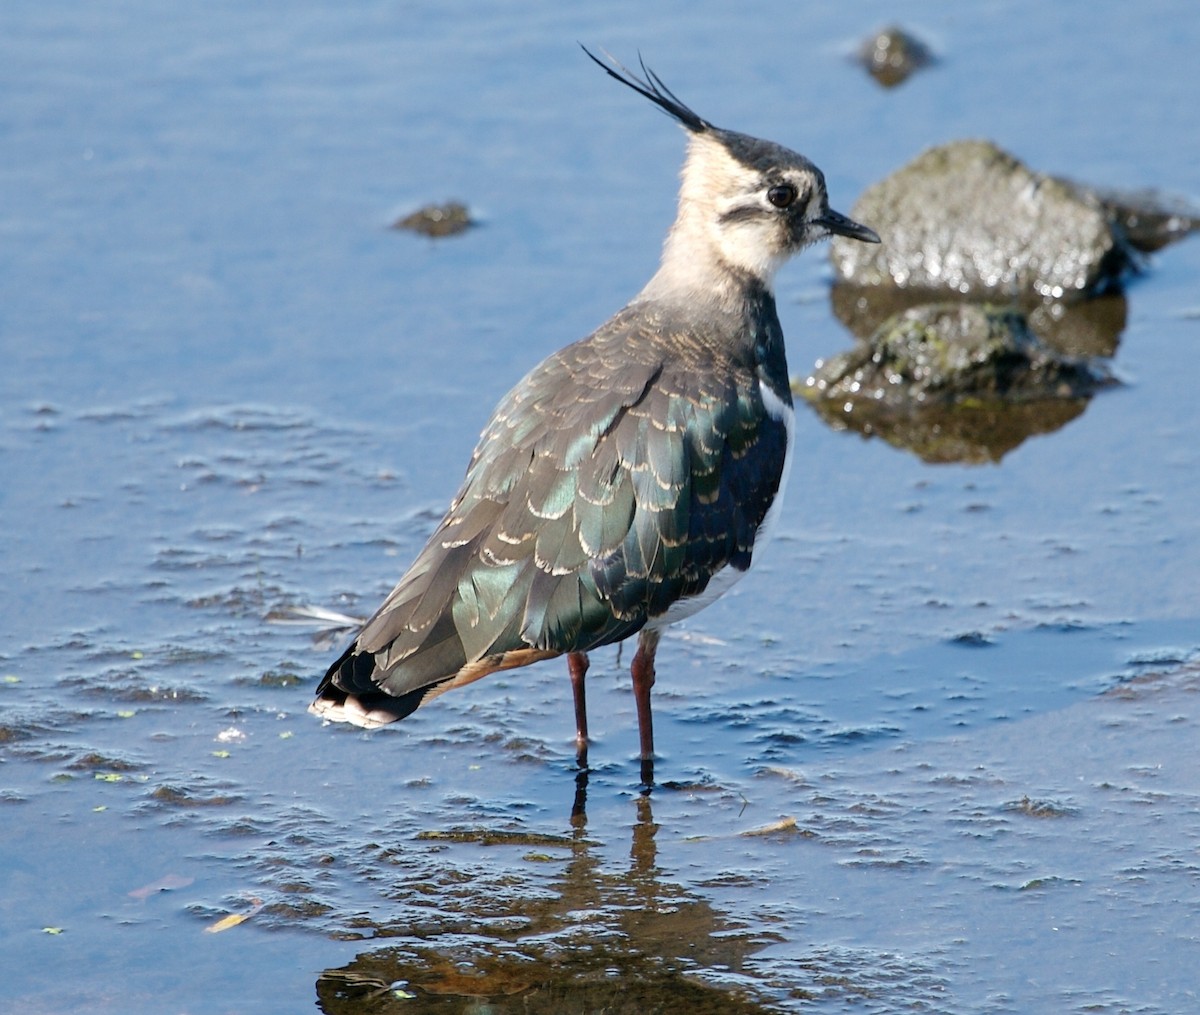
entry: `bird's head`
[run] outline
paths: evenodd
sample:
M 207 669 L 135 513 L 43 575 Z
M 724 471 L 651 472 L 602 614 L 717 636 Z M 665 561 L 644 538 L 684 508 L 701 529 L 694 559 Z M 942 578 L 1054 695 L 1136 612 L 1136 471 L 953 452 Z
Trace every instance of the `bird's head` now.
M 716 127 L 681 102 L 643 62 L 641 77 L 616 63 L 607 65 L 585 49 L 586 53 L 611 76 L 651 100 L 680 123 L 689 132 L 689 147 L 683 170 L 677 219 L 667 240 L 658 282 L 703 285 L 702 275 L 714 271 L 747 276 L 769 287 L 776 271 L 788 258 L 812 243 L 834 234 L 877 244 L 879 237 L 870 229 L 829 208 L 823 173 L 805 157 L 780 145 Z

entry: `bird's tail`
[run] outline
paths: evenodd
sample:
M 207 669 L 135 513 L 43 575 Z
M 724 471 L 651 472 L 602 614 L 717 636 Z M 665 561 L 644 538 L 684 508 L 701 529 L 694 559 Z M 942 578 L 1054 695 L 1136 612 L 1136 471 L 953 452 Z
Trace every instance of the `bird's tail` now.
M 375 662 L 373 653 L 357 652 L 353 642 L 338 660 L 331 666 L 318 686 L 315 699 L 309 706 L 309 711 L 325 720 L 333 722 L 345 722 L 367 729 L 375 729 L 407 717 L 420 705 L 431 689 L 427 687 L 399 696 L 394 696 L 377 689 L 369 675 L 374 672 Z M 349 691 L 345 687 L 370 689 Z

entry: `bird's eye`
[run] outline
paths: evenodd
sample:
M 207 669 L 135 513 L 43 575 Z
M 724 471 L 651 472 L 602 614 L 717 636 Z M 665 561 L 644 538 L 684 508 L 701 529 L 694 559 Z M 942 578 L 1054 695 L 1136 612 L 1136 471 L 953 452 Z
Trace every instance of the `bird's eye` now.
M 793 204 L 798 195 L 796 187 L 789 183 L 772 186 L 767 192 L 767 199 L 774 206 L 781 209 L 786 208 Z

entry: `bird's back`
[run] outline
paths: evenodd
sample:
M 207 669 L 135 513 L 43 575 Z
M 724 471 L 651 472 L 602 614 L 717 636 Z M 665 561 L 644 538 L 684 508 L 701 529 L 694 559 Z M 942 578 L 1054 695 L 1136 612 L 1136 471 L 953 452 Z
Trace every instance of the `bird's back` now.
M 773 408 L 791 405 L 782 338 L 771 295 L 751 286 L 745 302 L 732 313 L 699 315 L 685 305 L 636 301 L 591 336 L 554 354 L 529 373 L 501 402 L 476 447 L 462 487 L 447 514 L 406 574 L 323 681 L 319 693 L 377 696 L 400 718 L 434 693 L 511 665 L 615 642 L 662 618 L 676 604 L 702 595 L 717 572 L 748 569 L 758 530 L 781 483 L 788 443 L 786 423 Z

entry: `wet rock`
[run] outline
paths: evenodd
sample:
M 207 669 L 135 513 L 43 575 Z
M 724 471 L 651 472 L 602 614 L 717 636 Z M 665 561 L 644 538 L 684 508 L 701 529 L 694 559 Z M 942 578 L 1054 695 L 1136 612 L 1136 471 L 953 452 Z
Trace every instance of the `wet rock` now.
M 1123 231 L 1130 245 L 1140 252 L 1154 252 L 1200 229 L 1200 208 L 1180 197 L 1162 193 L 1152 188 L 1126 191 L 1115 189 L 1089 187 L 1083 184 L 1064 181 L 1075 189 L 1081 199 L 1098 204 Z
M 207 695 L 190 686 L 148 681 L 145 677 L 134 673 L 109 671 L 94 676 L 66 678 L 60 681 L 60 687 L 78 689 L 80 693 L 89 697 L 106 699 L 111 702 L 139 704 L 152 703 L 192 704 L 207 701 Z
M 1078 812 L 1077 808 L 1059 803 L 1053 800 L 1035 799 L 1026 795 L 1019 800 L 1015 800 L 1003 805 L 1003 810 L 1015 814 L 1041 819 L 1049 819 L 1069 817 L 1075 816 Z
M 1055 430 L 1082 412 L 1089 397 L 1112 378 L 1089 362 L 1059 356 L 1032 334 L 1023 315 L 1014 310 L 967 303 L 946 303 L 913 307 L 886 321 L 868 341 L 817 365 L 797 390 L 831 425 L 881 437 L 932 462 L 995 462 L 1031 435 Z
M 1135 262 L 1134 250 L 1103 204 L 1074 185 L 1034 171 L 988 141 L 959 141 L 931 149 L 864 193 L 850 213 L 858 220 L 870 222 L 884 241 L 878 245 L 857 244 L 835 238 L 831 256 L 839 279 L 857 286 L 895 286 L 960 297 L 1019 299 L 1078 298 L 1105 290 L 1118 282 Z
M 894 25 L 880 30 L 863 43 L 858 54 L 859 60 L 871 76 L 882 86 L 890 88 L 900 84 L 918 70 L 932 63 L 934 59 L 932 52 L 926 45 L 910 33 Z
M 1086 363 L 1058 356 L 1031 334 L 1024 316 L 1015 311 L 982 305 L 949 303 L 916 306 L 887 321 L 868 342 L 819 365 L 804 386 L 826 398 L 840 401 L 865 399 L 902 409 L 935 401 L 945 403 L 963 399 L 1030 400 L 1088 395 L 1106 379 Z
M 0 745 L 7 745 L 32 738 L 33 732 L 31 728 L 26 728 L 21 725 L 4 722 L 0 724 Z
M 509 831 L 498 829 L 473 828 L 471 829 L 437 830 L 428 830 L 420 832 L 417 836 L 418 841 L 472 842 L 484 845 L 554 846 L 569 848 L 575 845 L 575 840 L 567 836 Z
M 441 204 L 431 204 L 423 207 L 414 212 L 395 221 L 392 228 L 411 231 L 432 237 L 443 237 L 459 234 L 470 228 L 474 223 L 466 206 L 458 201 L 451 201 Z
M 236 678 L 234 682 L 243 685 L 255 685 L 264 687 L 283 688 L 289 688 L 306 682 L 307 678 L 298 675 L 293 668 L 269 669 L 256 678 L 250 677 Z
M 109 755 L 94 751 L 89 751 L 80 755 L 66 767 L 72 770 L 120 772 L 133 772 L 145 767 L 137 762 L 117 756 Z
M 1030 331 L 1061 356 L 1080 358 L 1113 357 L 1127 322 L 1128 302 L 1123 292 L 1114 291 L 1077 302 L 1061 301 L 1025 301 L 1017 307 L 1025 315 Z M 831 300 L 834 313 L 857 339 L 867 340 L 890 318 L 916 306 L 927 305 L 931 299 L 927 291 L 892 288 L 865 289 L 839 282 L 832 287 Z
M 222 807 L 232 805 L 241 801 L 241 795 L 216 792 L 208 793 L 193 787 L 163 784 L 154 789 L 149 795 L 149 799 L 159 806 L 178 808 Z
M 325 916 L 332 911 L 332 907 L 326 903 L 312 899 L 305 899 L 288 902 L 279 901 L 265 906 L 263 912 L 267 922 L 275 922 L 283 926 L 291 926 L 305 921 L 317 919 Z

